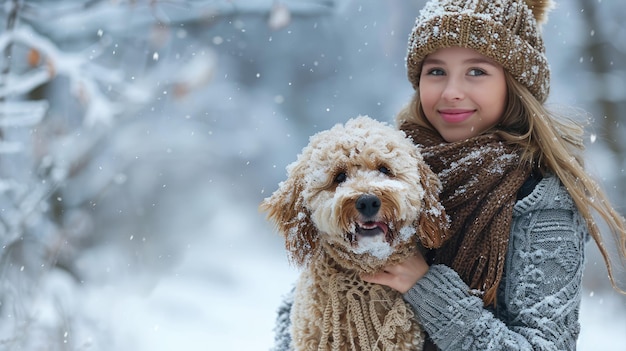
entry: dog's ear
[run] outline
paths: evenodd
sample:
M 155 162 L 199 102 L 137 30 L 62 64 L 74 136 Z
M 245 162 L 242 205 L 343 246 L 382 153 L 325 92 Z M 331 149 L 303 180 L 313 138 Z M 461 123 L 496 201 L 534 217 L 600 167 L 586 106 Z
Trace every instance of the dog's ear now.
M 267 212 L 268 219 L 272 221 L 276 226 L 280 234 L 284 236 L 285 240 L 285 246 L 289 254 L 289 259 L 299 267 L 307 263 L 312 253 L 316 248 L 318 243 L 317 231 L 315 226 L 311 219 L 311 212 L 306 208 L 302 194 L 304 184 L 302 184 L 303 178 L 296 169 L 292 169 L 289 173 L 288 179 L 280 184 L 278 189 L 268 198 L 263 201 L 260 206 L 260 210 Z
M 439 200 L 440 183 L 438 177 L 425 162 L 418 162 L 418 170 L 421 176 L 420 183 L 424 190 L 423 207 L 418 222 L 418 229 L 420 241 L 425 248 L 439 248 L 445 242 L 449 227 L 449 220 L 444 209 Z

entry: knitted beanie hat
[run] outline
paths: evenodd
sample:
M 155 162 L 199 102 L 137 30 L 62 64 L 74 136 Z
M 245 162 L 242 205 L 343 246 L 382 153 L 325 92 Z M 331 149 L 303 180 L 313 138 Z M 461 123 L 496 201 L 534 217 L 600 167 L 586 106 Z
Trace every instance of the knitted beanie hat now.
M 542 103 L 546 100 L 549 92 L 550 69 L 545 54 L 545 49 L 539 26 L 547 19 L 547 13 L 552 6 L 551 0 L 430 0 L 421 11 L 409 38 L 408 54 L 407 59 L 408 77 L 414 88 L 418 89 L 422 61 L 429 54 L 441 48 L 456 46 L 473 49 L 501 64 L 515 79 L 521 83 Z

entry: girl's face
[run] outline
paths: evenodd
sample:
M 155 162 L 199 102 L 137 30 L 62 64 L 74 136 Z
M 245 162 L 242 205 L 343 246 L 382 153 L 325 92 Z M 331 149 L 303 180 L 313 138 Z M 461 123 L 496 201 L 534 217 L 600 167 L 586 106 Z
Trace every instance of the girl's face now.
M 505 109 L 507 93 L 504 70 L 502 66 L 472 49 L 456 47 L 440 49 L 429 55 L 424 59 L 419 82 L 419 94 L 422 107 L 427 119 L 431 124 L 447 142 L 461 141 L 480 134 L 498 123 Z

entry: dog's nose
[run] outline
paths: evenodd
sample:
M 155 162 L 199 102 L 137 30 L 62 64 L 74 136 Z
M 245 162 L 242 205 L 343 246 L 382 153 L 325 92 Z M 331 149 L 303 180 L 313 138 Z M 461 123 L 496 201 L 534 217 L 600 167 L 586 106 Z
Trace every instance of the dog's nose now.
M 376 195 L 362 195 L 357 199 L 356 204 L 356 208 L 363 216 L 368 217 L 372 217 L 377 214 L 379 210 L 381 205 L 381 201 Z

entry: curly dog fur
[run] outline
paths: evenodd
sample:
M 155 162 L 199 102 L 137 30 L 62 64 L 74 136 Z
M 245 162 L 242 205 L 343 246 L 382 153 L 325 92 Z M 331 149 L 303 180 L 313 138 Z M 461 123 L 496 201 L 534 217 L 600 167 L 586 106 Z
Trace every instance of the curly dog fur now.
M 396 263 L 415 253 L 419 246 L 438 247 L 443 239 L 447 225 L 447 217 L 437 198 L 441 186 L 436 176 L 424 162 L 417 148 L 403 132 L 363 115 L 313 136 L 296 161 L 287 167 L 287 178 L 271 196 L 263 201 L 260 207 L 276 225 L 283 236 L 291 261 L 304 268 L 297 284 L 291 315 L 292 347 L 296 350 L 417 350 L 422 348 L 423 335 L 410 307 L 403 300 L 401 294 L 387 287 L 362 281 L 358 275 L 380 271 L 386 265 Z

